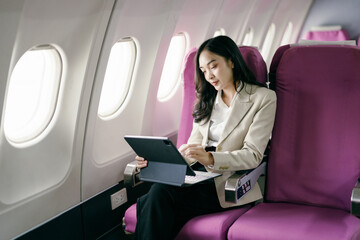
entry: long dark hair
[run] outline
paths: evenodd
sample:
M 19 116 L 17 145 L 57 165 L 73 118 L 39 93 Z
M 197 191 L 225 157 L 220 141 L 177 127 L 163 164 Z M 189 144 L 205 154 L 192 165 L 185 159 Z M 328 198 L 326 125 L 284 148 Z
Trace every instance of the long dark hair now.
M 218 36 L 213 38 L 206 40 L 199 48 L 197 52 L 195 60 L 196 64 L 196 68 L 195 83 L 196 88 L 197 100 L 195 104 L 193 113 L 194 121 L 197 122 L 204 120 L 208 121 L 210 118 L 214 103 L 216 97 L 217 91 L 211 84 L 207 82 L 203 73 L 200 69 L 199 64 L 199 57 L 203 50 L 207 50 L 215 54 L 223 57 L 227 60 L 231 60 L 234 64 L 233 73 L 233 82 L 235 90 L 237 90 L 235 86 L 239 86 L 240 82 L 261 86 L 265 87 L 265 85 L 260 83 L 256 80 L 255 76 L 252 72 L 247 66 L 240 52 L 238 47 L 234 41 L 230 38 L 226 36 Z M 240 91 L 244 88 L 245 84 L 242 84 Z

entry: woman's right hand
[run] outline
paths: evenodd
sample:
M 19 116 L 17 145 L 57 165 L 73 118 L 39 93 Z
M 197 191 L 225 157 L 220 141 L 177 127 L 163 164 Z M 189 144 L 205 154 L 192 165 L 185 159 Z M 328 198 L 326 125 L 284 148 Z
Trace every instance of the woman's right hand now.
M 143 169 L 141 168 L 147 167 L 148 162 L 142 157 L 136 156 L 135 159 L 137 162 L 137 166 L 135 166 L 139 169 Z

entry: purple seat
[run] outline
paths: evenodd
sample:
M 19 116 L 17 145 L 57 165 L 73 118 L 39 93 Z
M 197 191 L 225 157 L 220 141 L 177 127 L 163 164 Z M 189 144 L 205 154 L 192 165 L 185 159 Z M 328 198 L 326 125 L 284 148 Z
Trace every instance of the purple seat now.
M 240 216 L 250 209 L 250 205 L 247 205 L 240 208 L 230 210 L 226 210 L 222 212 L 198 216 L 192 219 L 185 224 L 177 236 L 176 240 L 196 239 L 197 240 L 203 239 L 210 240 L 219 240 L 227 238 L 227 233 L 229 228 L 234 222 Z
M 267 80 L 267 69 L 266 64 L 263 59 L 262 56 L 256 47 L 248 46 L 240 46 L 239 49 L 247 65 L 251 70 L 254 74 L 257 80 L 258 81 L 264 84 L 266 84 Z
M 228 210 L 218 213 L 208 214 L 196 217 L 190 220 L 186 223 L 178 234 L 177 239 L 206 239 L 208 240 L 213 239 L 215 240 L 226 239 L 228 229 L 235 220 L 251 207 L 247 205 L 239 208 Z M 192 114 L 195 99 L 196 99 L 194 82 L 195 66 L 194 62 L 197 49 L 194 48 L 189 52 L 185 58 L 184 71 L 184 93 L 182 110 L 177 142 L 178 147 L 182 144 L 186 143 L 191 133 L 193 121 Z M 259 82 L 266 83 L 267 77 L 267 70 L 266 65 L 260 53 L 256 48 L 247 46 L 241 46 L 239 49 L 245 61 L 253 72 Z M 131 233 L 135 233 L 136 223 L 136 204 L 134 204 L 126 210 L 124 218 L 125 231 Z
M 305 34 L 304 39 L 310 40 L 321 41 L 341 41 L 350 40 L 350 36 L 348 32 L 344 29 L 341 28 L 341 26 L 332 26 L 334 27 L 317 28 L 311 30 Z
M 352 239 L 354 235 L 359 227 L 359 219 L 342 210 L 336 209 L 318 207 L 285 203 L 261 203 L 252 209 L 238 219 L 231 227 L 228 234 L 229 239 L 261 239 L 285 240 L 294 239 L 309 240 L 313 239 L 319 240 L 323 239 L 330 240 L 332 239 L 337 240 Z M 354 239 L 360 239 L 360 238 L 353 238 Z
M 195 64 L 194 62 L 197 51 L 197 49 L 193 47 L 188 53 L 185 58 L 183 77 L 184 81 L 184 90 L 182 108 L 180 124 L 178 132 L 177 143 L 178 149 L 181 145 L 186 143 L 191 133 L 193 124 L 193 120 L 192 113 L 194 105 L 196 99 L 194 79 L 195 71 Z
M 287 239 L 359 239 L 360 219 L 350 214 L 351 196 L 352 189 L 360 176 L 360 157 L 358 145 L 360 141 L 360 89 L 359 85 L 360 77 L 360 48 L 351 46 L 304 46 L 292 47 L 286 45 L 279 48 L 275 54 L 270 69 L 270 86 L 275 89 L 277 96 L 277 111 L 269 155 L 267 176 L 266 201 L 255 206 L 238 218 L 230 228 L 228 234 L 228 239 L 274 239 L 278 240 Z
M 137 219 L 136 216 L 136 204 L 133 204 L 127 209 L 124 216 L 125 226 L 125 231 L 129 233 L 134 233 L 135 231 Z

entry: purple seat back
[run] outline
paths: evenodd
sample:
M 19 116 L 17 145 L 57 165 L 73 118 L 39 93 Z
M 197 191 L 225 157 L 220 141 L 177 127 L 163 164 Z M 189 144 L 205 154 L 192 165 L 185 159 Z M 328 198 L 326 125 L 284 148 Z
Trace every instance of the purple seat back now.
M 193 119 L 192 114 L 194 104 L 196 99 L 195 90 L 194 80 L 195 72 L 195 58 L 197 50 L 196 48 L 192 48 L 188 53 L 185 58 L 183 75 L 184 81 L 184 90 L 183 101 L 180 124 L 178 132 L 177 147 L 179 147 L 187 142 L 192 130 Z M 259 51 L 255 47 L 245 46 L 240 46 L 239 49 L 246 63 L 253 73 L 258 81 L 265 84 L 267 80 L 267 71 L 266 64 L 263 59 Z
M 183 99 L 181 116 L 179 130 L 178 129 L 177 145 L 178 149 L 182 144 L 186 144 L 192 130 L 193 120 L 192 114 L 194 103 L 196 99 L 195 90 L 194 78 L 195 74 L 195 57 L 197 52 L 197 48 L 192 48 L 188 53 L 185 58 L 183 75 L 184 87 Z
M 295 203 L 344 209 L 349 212 L 351 192 L 354 185 L 360 174 L 360 153 L 359 149 L 360 137 L 360 67 L 360 49 L 352 46 L 307 46 L 291 47 L 287 45 L 279 48 L 275 54 L 270 70 L 270 76 L 271 86 L 275 86 L 278 102 L 275 123 L 271 143 L 271 147 L 268 166 L 266 199 L 270 201 Z M 275 75 L 276 82 L 272 82 Z
M 339 30 L 319 31 L 310 31 L 305 34 L 304 39 L 310 40 L 321 41 L 339 41 L 350 40 L 350 36 L 348 32 L 344 29 L 339 29 Z
M 256 78 L 257 81 L 264 84 L 267 82 L 267 69 L 266 64 L 262 56 L 258 50 L 257 48 L 249 46 L 240 46 L 239 49 L 243 57 L 245 62 L 250 69 L 254 74 Z

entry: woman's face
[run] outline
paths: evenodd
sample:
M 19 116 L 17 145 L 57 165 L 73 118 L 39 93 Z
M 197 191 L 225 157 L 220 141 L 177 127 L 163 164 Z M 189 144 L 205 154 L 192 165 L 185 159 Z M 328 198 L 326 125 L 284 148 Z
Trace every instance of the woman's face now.
M 227 60 L 223 57 L 219 55 L 213 53 L 207 50 L 203 50 L 200 54 L 199 59 L 199 65 L 200 69 L 203 73 L 206 80 L 219 91 L 219 90 L 234 89 L 233 80 L 233 69 L 234 65 L 231 60 Z

